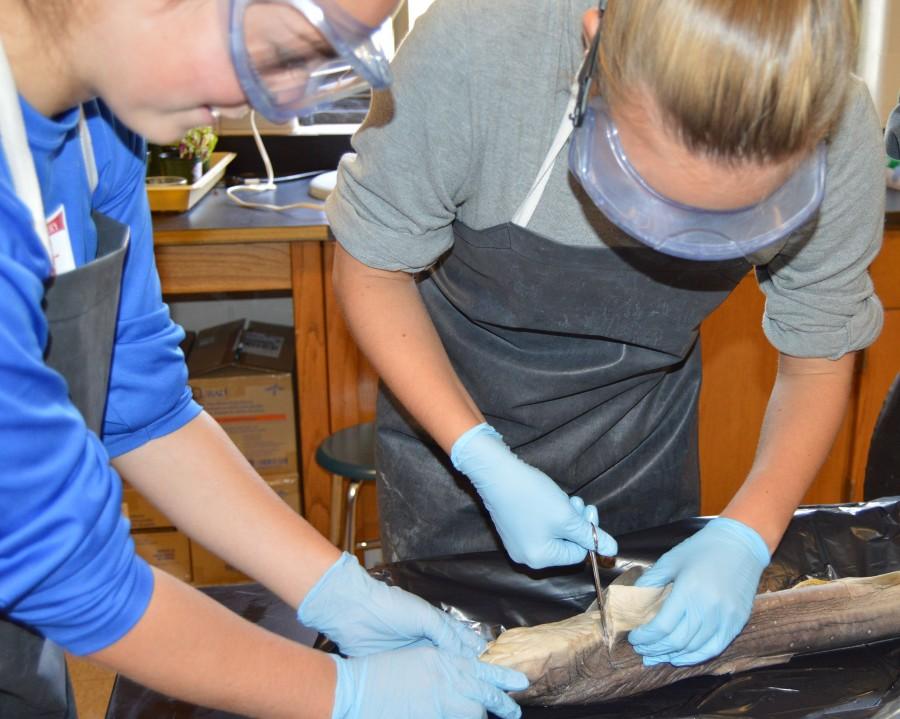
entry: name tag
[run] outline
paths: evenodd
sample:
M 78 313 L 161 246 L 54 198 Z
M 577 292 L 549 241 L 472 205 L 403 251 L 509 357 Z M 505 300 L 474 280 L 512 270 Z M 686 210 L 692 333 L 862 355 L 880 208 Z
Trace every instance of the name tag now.
M 65 207 L 61 205 L 58 209 L 53 212 L 46 220 L 51 252 L 51 259 L 54 275 L 61 275 L 76 268 L 66 216 Z

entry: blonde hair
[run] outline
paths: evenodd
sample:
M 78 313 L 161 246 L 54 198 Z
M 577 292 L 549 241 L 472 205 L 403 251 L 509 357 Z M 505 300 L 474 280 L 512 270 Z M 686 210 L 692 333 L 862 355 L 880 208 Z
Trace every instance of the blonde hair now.
M 664 120 L 688 149 L 727 160 L 777 161 L 808 150 L 825 138 L 842 112 L 856 51 L 857 23 L 855 0 L 611 0 L 602 20 L 599 59 L 599 87 L 611 102 L 641 99 L 633 91 L 644 91 L 656 101 Z

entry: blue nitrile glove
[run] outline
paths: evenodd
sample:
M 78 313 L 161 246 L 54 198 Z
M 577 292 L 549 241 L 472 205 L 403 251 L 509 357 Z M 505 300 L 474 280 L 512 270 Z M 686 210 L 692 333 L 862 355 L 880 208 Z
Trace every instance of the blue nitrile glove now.
M 750 616 L 761 574 L 770 561 L 769 549 L 759 534 L 738 520 L 720 517 L 711 520 L 705 527 L 666 553 L 635 582 L 635 586 L 661 587 L 673 582 L 672 591 L 653 620 L 631 631 L 628 638 L 636 651 L 643 656 L 646 667 L 667 661 L 678 667 L 700 663 L 720 654 L 743 628 Z
M 460 657 L 428 646 L 347 659 L 331 655 L 337 664 L 337 681 L 332 719 L 483 719 L 486 709 L 502 719 L 518 719 L 521 715 L 521 709 L 504 691 L 524 690 L 529 683 L 524 674 L 505 667 L 484 663 L 470 657 Z
M 342 653 L 353 656 L 371 654 L 399 648 L 433 644 L 451 653 L 473 657 L 478 656 L 487 644 L 471 629 L 437 609 L 420 597 L 372 578 L 359 564 L 356 558 L 344 552 L 311 589 L 298 609 L 297 616 L 300 622 L 323 633 L 338 645 Z
M 547 475 L 518 458 L 507 446 L 500 435 L 489 425 L 482 423 L 465 432 L 454 444 L 451 450 L 451 460 L 456 469 L 465 474 L 477 490 L 491 516 L 509 556 L 515 561 L 536 569 L 578 563 L 585 559 L 587 550 L 594 547 L 591 525 L 597 525 L 597 510 L 576 497 L 569 498 Z M 604 532 L 598 531 L 600 554 L 614 555 L 618 552 L 615 540 Z

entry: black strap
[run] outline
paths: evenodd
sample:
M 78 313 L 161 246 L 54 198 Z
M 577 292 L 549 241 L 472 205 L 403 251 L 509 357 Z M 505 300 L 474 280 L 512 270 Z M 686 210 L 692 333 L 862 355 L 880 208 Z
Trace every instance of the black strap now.
M 574 110 L 571 117 L 574 127 L 579 128 L 583 121 L 590 95 L 590 87 L 595 75 L 598 62 L 598 53 L 601 33 L 599 25 L 593 39 L 586 60 L 579 71 L 578 80 L 579 89 Z M 601 21 L 607 6 L 607 0 L 599 0 L 598 10 Z

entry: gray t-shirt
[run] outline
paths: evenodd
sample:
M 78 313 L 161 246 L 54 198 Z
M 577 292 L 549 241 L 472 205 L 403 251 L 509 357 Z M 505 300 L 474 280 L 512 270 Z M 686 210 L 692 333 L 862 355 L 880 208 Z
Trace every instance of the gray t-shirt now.
M 596 4 L 595 0 L 437 0 L 403 43 L 393 63 L 394 83 L 389 92 L 376 93 L 368 119 L 352 139 L 357 159 L 341 163 L 336 190 L 325 205 L 334 236 L 355 259 L 375 268 L 416 272 L 430 267 L 453 243 L 452 224 L 456 219 L 477 230 L 508 222 L 525 197 L 547 153 L 565 111 L 571 85 L 583 56 L 581 15 Z M 762 327 L 775 348 L 793 356 L 834 358 L 872 343 L 880 331 L 883 313 L 866 270 L 882 240 L 884 204 L 882 138 L 877 116 L 864 84 L 855 77 L 844 115 L 829 144 L 825 200 L 816 218 L 782 245 L 755 259 L 758 279 L 767 298 Z M 562 150 L 528 228 L 563 244 L 607 247 L 636 242 L 610 223 L 583 192 L 567 168 L 567 148 Z

